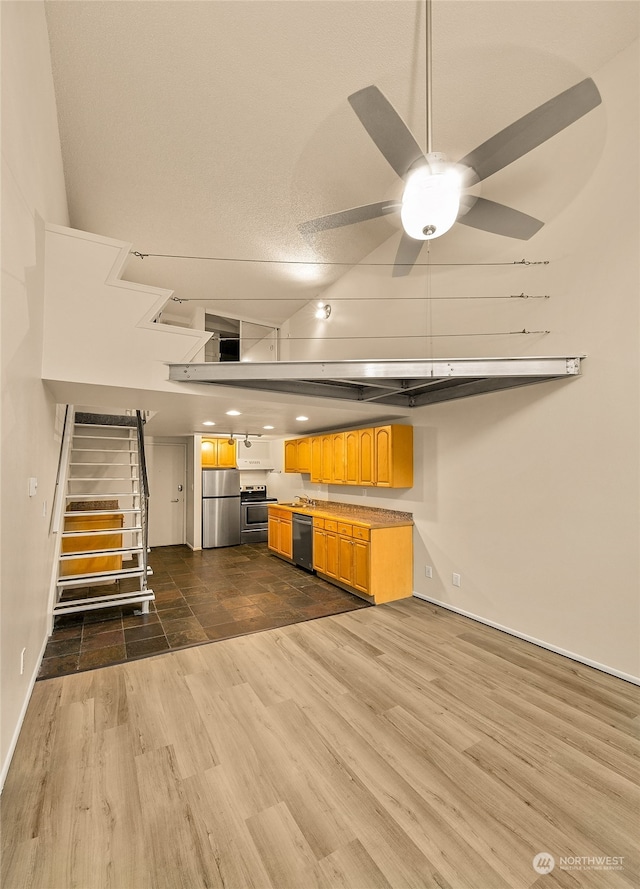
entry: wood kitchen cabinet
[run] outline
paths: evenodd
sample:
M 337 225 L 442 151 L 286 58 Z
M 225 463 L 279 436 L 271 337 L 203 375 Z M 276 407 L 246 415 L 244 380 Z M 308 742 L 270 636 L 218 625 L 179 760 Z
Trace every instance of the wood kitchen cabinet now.
M 330 434 L 319 436 L 314 436 L 309 439 L 310 443 L 310 477 L 313 482 L 330 484 L 332 482 L 333 472 L 333 436 Z
M 203 438 L 201 446 L 201 461 L 203 467 L 230 468 L 236 468 L 236 444 L 235 439 L 231 445 L 228 439 L 218 438 Z
M 394 487 L 411 487 L 413 483 L 413 428 L 408 426 L 390 425 L 391 426 L 375 427 L 374 432 L 374 463 L 375 467 L 374 482 L 375 486 Z
M 359 465 L 360 457 L 360 430 L 353 430 L 345 433 L 345 445 L 344 449 L 345 455 L 345 474 L 344 483 L 350 485 L 356 485 L 360 484 L 360 469 Z
M 284 442 L 284 472 L 299 472 L 297 455 L 298 447 L 298 440 L 292 439 Z
M 313 530 L 313 564 L 314 570 L 320 571 L 321 573 L 326 574 L 326 532 L 324 528 L 324 520 L 314 519 Z
M 298 472 L 303 473 L 309 473 L 311 469 L 311 438 L 303 438 L 298 440 L 297 447 L 297 458 Z
M 413 427 L 393 424 L 385 426 L 333 433 L 285 442 L 285 471 L 310 472 L 311 482 L 326 484 L 387 487 L 392 488 L 409 487 L 413 486 Z M 300 459 L 302 441 L 308 443 L 304 461 Z
M 293 559 L 293 542 L 292 515 L 291 511 L 286 510 L 275 507 L 269 507 L 268 514 L 268 547 L 277 554 L 289 560 Z
M 375 436 L 373 428 L 359 430 L 358 479 L 358 484 L 362 486 L 371 486 L 375 484 Z
M 356 594 L 362 594 L 376 604 L 412 596 L 413 563 L 412 526 L 398 526 L 382 528 L 371 528 L 331 519 L 316 517 L 314 521 L 313 537 L 314 543 L 313 567 L 319 575 Z
M 311 438 L 302 438 L 300 439 L 292 439 L 285 442 L 284 447 L 284 472 L 310 473 L 311 469 Z
M 330 446 L 331 454 L 331 463 L 330 474 L 332 484 L 346 484 L 346 443 L 345 432 L 341 433 L 334 433 L 331 437 L 331 442 Z

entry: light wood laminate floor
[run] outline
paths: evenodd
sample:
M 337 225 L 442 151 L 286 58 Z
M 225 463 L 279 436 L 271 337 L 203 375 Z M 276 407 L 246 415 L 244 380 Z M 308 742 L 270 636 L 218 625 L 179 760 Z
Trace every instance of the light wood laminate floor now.
M 37 683 L 3 793 L 3 889 L 311 889 L 521 889 L 525 887 L 623 889 L 638 887 L 638 688 L 427 603 L 412 599 Z M 532 864 L 539 852 L 556 859 L 553 871 L 538 874 Z

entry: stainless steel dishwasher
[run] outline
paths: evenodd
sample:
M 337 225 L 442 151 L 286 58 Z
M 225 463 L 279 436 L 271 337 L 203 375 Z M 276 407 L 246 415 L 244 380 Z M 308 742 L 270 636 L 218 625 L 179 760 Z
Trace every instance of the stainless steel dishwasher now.
M 309 571 L 313 571 L 313 517 L 299 513 L 293 513 L 292 525 L 293 535 L 293 559 L 296 564 Z

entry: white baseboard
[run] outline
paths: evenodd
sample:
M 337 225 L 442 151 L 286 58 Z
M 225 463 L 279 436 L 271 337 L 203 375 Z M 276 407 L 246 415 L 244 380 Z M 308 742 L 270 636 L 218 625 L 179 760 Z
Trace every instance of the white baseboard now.
M 1 794 L 15 750 L 26 713 L 36 681 L 46 646 L 49 640 L 49 636 L 46 636 L 41 647 L 35 666 L 33 673 L 30 679 L 27 692 L 10 744 L 5 761 L 2 764 L 2 769 L 0 773 L 0 792 Z
M 414 591 L 412 596 L 451 611 L 498 630 L 578 662 L 636 685 L 640 685 L 640 678 L 599 663 L 570 651 L 566 650 L 479 616 L 467 611 Z
M 203 550 L 201 546 L 196 547 L 188 541 L 186 541 L 186 544 L 190 550 L 194 552 Z

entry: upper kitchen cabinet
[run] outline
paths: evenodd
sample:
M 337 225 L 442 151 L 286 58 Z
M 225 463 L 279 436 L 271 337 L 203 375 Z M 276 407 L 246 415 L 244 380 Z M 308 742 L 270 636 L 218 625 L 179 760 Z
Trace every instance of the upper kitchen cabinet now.
M 409 426 L 392 425 L 374 428 L 374 445 L 375 485 L 386 487 L 411 487 L 413 483 L 413 428 Z
M 286 441 L 284 447 L 284 466 L 285 472 L 311 473 L 311 438 L 300 438 Z
M 236 468 L 236 442 L 221 438 L 202 438 L 202 467 L 229 468 Z
M 413 486 L 413 426 L 389 425 L 309 437 L 285 442 L 285 472 L 310 472 L 311 481 L 323 484 L 404 488 Z M 304 462 L 300 460 L 301 443 L 306 445 Z

